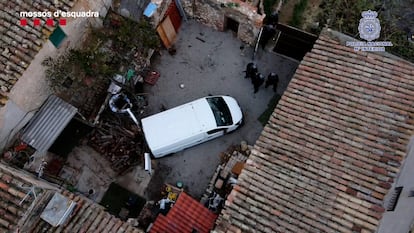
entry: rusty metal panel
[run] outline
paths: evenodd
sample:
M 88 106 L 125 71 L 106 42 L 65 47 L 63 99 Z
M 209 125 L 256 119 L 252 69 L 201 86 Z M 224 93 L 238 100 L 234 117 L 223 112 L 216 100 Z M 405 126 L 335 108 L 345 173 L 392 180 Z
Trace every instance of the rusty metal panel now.
M 44 152 L 48 150 L 70 121 L 77 112 L 77 108 L 64 101 L 57 96 L 51 95 L 41 107 L 40 109 L 30 121 L 23 131 L 22 140 L 37 150 L 37 151 Z
M 166 15 L 169 16 L 169 17 L 176 32 L 177 32 L 181 25 L 181 16 L 179 10 L 177 6 L 176 1 L 172 1 L 166 12 Z

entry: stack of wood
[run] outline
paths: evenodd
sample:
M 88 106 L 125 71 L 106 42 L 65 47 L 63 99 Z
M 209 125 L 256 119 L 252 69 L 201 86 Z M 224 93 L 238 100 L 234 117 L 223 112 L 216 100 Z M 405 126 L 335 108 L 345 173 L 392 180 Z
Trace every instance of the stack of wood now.
M 127 171 L 131 167 L 139 164 L 143 161 L 143 157 L 145 145 L 144 137 L 140 129 L 128 116 L 116 115 L 113 113 L 106 113 L 101 119 L 91 134 L 88 142 L 91 147 L 104 156 L 111 162 L 111 166 L 114 171 L 119 173 Z

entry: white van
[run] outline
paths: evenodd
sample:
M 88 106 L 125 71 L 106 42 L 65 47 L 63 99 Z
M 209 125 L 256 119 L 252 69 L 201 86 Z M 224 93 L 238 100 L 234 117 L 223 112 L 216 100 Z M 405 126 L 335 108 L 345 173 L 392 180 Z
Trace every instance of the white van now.
M 218 137 L 234 130 L 242 124 L 243 118 L 242 112 L 237 102 L 234 98 L 227 96 L 208 96 L 191 102 L 159 113 L 142 119 L 141 122 L 146 141 L 154 157 L 159 158 L 169 154 L 174 153 L 209 140 Z

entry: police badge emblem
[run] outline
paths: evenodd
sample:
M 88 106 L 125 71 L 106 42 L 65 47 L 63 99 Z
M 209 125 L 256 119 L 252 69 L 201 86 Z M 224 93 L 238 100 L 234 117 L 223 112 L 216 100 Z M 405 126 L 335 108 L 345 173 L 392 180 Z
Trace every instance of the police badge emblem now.
M 378 38 L 380 34 L 381 28 L 379 20 L 377 17 L 378 13 L 374 11 L 369 10 L 367 11 L 363 11 L 361 14 L 363 18 L 360 19 L 360 24 L 359 22 L 358 30 L 360 34 L 360 38 L 364 39 L 369 42 Z

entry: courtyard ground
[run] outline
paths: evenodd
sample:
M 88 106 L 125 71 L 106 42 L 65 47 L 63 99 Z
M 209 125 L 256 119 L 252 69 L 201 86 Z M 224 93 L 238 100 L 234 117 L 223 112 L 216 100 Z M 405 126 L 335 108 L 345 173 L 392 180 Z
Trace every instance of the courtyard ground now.
M 253 48 L 244 44 L 235 37 L 232 32 L 219 32 L 193 21 L 189 21 L 182 23 L 175 46 L 177 52 L 172 56 L 163 49 L 161 54 L 154 57 L 152 67 L 162 75 L 155 85 L 147 88 L 150 109 L 145 113 L 150 114 L 159 112 L 164 108 L 171 108 L 198 98 L 210 95 L 230 95 L 237 99 L 244 113 L 245 125 L 233 133 L 185 150 L 170 156 L 153 160 L 155 172 L 149 184 L 146 194 L 147 198 L 156 198 L 164 182 L 175 184 L 178 180 L 183 182 L 187 192 L 196 198 L 200 198 L 220 161 L 219 154 L 232 145 L 238 145 L 243 139 L 253 146 L 264 126 L 257 119 L 266 109 L 269 102 L 275 93 L 269 86 L 266 90 L 262 85 L 258 93 L 253 94 L 253 86 L 249 79 L 244 78 L 244 71 L 247 64 L 252 61 L 253 53 Z M 259 71 L 266 76 L 271 72 L 276 72 L 280 79 L 277 93 L 281 95 L 286 88 L 298 65 L 297 61 L 269 52 L 271 49 L 265 51 L 259 48 L 255 58 Z M 180 84 L 184 84 L 184 88 L 180 88 Z

